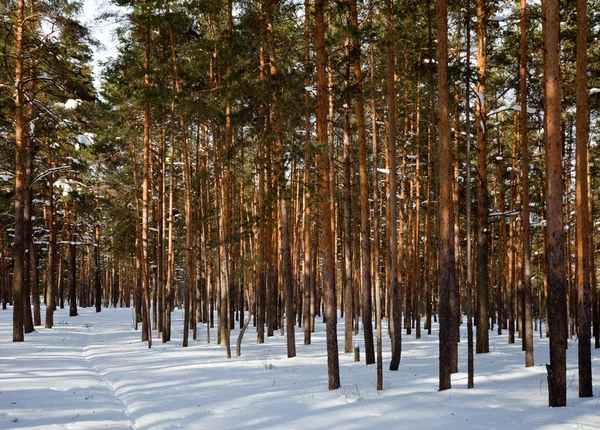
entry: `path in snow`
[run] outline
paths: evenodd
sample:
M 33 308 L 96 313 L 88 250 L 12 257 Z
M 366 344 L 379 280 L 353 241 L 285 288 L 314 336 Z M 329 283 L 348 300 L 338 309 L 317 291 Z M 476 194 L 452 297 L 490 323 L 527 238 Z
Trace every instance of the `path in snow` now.
M 71 318 L 64 318 L 65 312 L 57 312 L 55 330 L 46 330 L 38 327 L 35 333 L 26 335 L 26 343 L 11 343 L 6 336 L 12 333 L 12 326 L 7 325 L 8 312 L 2 312 L 2 329 L 0 361 L 0 428 L 47 428 L 54 427 L 72 429 L 90 429 L 94 428 L 129 429 L 134 428 L 132 421 L 127 417 L 124 405 L 98 371 L 88 359 L 86 351 L 95 341 L 95 334 L 81 317 Z
M 171 429 L 176 428 L 205 429 L 359 429 L 401 428 L 454 429 L 600 429 L 600 400 L 577 398 L 576 341 L 570 341 L 568 373 L 568 407 L 548 409 L 545 364 L 548 360 L 547 339 L 535 339 L 536 366 L 526 369 L 520 343 L 507 346 L 507 336 L 490 333 L 490 353 L 475 356 L 475 390 L 466 390 L 466 340 L 459 347 L 461 373 L 452 376 L 453 390 L 437 392 L 437 324 L 432 335 L 416 341 L 414 336 L 404 336 L 401 366 L 399 372 L 389 372 L 389 339 L 384 339 L 384 392 L 375 391 L 375 367 L 353 362 L 353 354 L 340 354 L 341 389 L 327 391 L 327 382 L 324 326 L 318 318 L 312 346 L 303 345 L 303 333 L 296 328 L 298 357 L 287 359 L 285 337 L 278 335 L 267 339 L 265 344 L 257 346 L 255 330 L 250 326 L 244 338 L 242 357 L 226 358 L 224 348 L 205 342 L 206 326 L 200 325 L 198 332 L 203 338 L 182 349 L 182 311 L 174 312 L 173 341 L 166 345 L 155 339 L 152 350 L 140 341 L 141 333 L 132 329 L 132 309 L 103 309 L 99 315 L 90 308 L 79 310 L 80 316 L 69 318 L 67 309 L 57 311 L 53 330 L 39 328 L 22 343 L 12 343 L 12 311 L 0 311 L 0 428 L 135 429 Z M 592 350 L 596 396 L 600 387 L 600 350 Z M 343 322 L 340 318 L 338 325 L 340 348 L 343 344 Z M 360 343 L 364 361 L 362 334 L 354 339 Z M 232 331 L 232 344 L 237 337 L 238 329 Z M 216 340 L 216 332 L 211 328 L 211 340 Z

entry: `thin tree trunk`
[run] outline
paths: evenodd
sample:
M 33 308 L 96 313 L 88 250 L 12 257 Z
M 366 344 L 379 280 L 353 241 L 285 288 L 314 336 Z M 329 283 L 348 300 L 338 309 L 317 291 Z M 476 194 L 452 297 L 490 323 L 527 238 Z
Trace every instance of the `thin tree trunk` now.
M 101 287 L 100 274 L 101 270 L 100 263 L 100 226 L 98 222 L 95 227 L 95 237 L 94 262 L 95 267 L 94 268 L 95 302 L 95 306 L 96 312 L 101 312 Z
M 152 338 L 150 318 L 150 278 L 148 256 L 148 222 L 149 216 L 148 212 L 149 204 L 148 196 L 149 190 L 150 141 L 150 106 L 149 101 L 146 101 L 144 107 L 143 149 L 143 166 L 142 189 L 142 227 L 141 231 L 142 253 L 141 263 L 142 273 L 142 287 L 144 298 L 142 325 L 142 341 L 147 340 L 149 349 L 152 343 Z M 150 84 L 149 70 L 150 64 L 150 30 L 148 27 L 145 32 L 145 52 L 144 67 L 145 71 L 144 78 L 144 88 L 149 92 Z M 148 9 L 147 14 L 150 14 Z
M 344 165 L 344 190 L 343 213 L 343 237 L 344 271 L 344 306 L 345 314 L 344 318 L 345 332 L 344 353 L 350 353 L 353 351 L 352 338 L 353 323 L 352 314 L 353 304 L 352 253 L 352 233 L 351 184 L 352 166 L 350 128 L 351 128 L 350 117 L 350 97 L 349 91 L 350 66 L 347 62 L 344 72 L 344 81 L 346 92 L 346 96 L 344 108 L 343 147 Z M 346 38 L 345 45 L 345 53 L 349 56 L 350 46 L 350 42 Z
M 377 365 L 376 374 L 376 387 L 378 391 L 383 390 L 382 329 L 382 309 L 381 288 L 379 270 L 378 264 L 379 260 L 379 248 L 380 244 L 379 231 L 379 202 L 377 166 L 378 158 L 377 127 L 377 115 L 375 100 L 375 85 L 373 85 L 373 90 L 371 100 L 372 132 L 372 153 L 374 165 L 373 184 L 373 200 L 374 204 L 373 211 L 373 236 L 374 248 L 373 259 L 375 263 L 375 267 L 373 280 L 375 289 L 375 300 L 377 341 L 376 346 L 376 361 Z M 374 51 L 372 42 L 370 45 L 370 61 L 371 83 L 375 83 Z
M 323 277 L 325 292 L 325 308 L 327 312 L 326 330 L 328 375 L 328 388 L 331 390 L 339 388 L 340 384 L 337 332 L 337 320 L 336 309 L 335 286 L 334 247 L 333 240 L 331 207 L 325 196 L 329 189 L 329 163 L 327 150 L 321 149 L 319 156 L 319 175 L 321 194 L 322 239 L 324 252 L 323 263 Z M 315 44 L 317 56 L 317 143 L 324 148 L 327 144 L 327 89 L 325 65 L 326 65 L 324 12 L 323 0 L 315 0 Z M 363 117 L 363 132 L 364 130 L 364 115 Z M 363 138 L 363 151 L 365 143 Z
M 269 55 L 271 86 L 271 122 L 274 140 L 273 145 L 275 149 L 277 160 L 277 172 L 276 177 L 278 192 L 278 213 L 282 263 L 283 267 L 283 279 L 285 295 L 285 306 L 287 337 L 287 350 L 288 358 L 296 357 L 295 338 L 294 287 L 292 275 L 292 266 L 290 250 L 290 233 L 288 223 L 288 205 L 286 193 L 285 162 L 283 143 L 281 139 L 282 127 L 281 115 L 279 111 L 280 98 L 279 91 L 277 61 L 275 47 L 275 30 L 274 15 L 280 3 L 276 2 L 265 8 L 265 12 L 267 32 L 267 43 Z
M 75 236 L 76 220 L 75 215 L 70 212 L 64 216 L 67 220 L 67 232 L 69 244 L 68 246 L 69 262 L 69 316 L 73 317 L 78 315 L 77 308 L 77 289 L 76 266 L 76 247 Z
M 173 306 L 173 300 L 172 295 L 173 287 L 174 255 L 173 237 L 174 233 L 174 190 L 175 186 L 174 163 L 174 142 L 172 137 L 169 154 L 170 164 L 169 170 L 168 223 L 167 250 L 167 260 L 165 290 L 165 306 L 164 312 L 165 321 L 163 329 L 163 343 L 170 341 L 171 329 L 171 313 Z
M 195 276 L 194 237 L 192 206 L 191 199 L 192 195 L 191 161 L 190 159 L 185 120 L 182 112 L 179 112 L 180 135 L 183 157 L 185 196 L 186 254 L 186 282 L 184 294 L 184 317 L 183 348 L 188 346 L 190 322 L 193 314 L 193 306 L 192 302 L 194 295 Z M 176 94 L 181 94 L 181 88 L 178 67 L 177 47 L 171 22 L 169 20 L 169 33 L 173 66 L 173 74 Z M 169 14 L 169 6 L 167 2 L 167 11 Z
M 24 205 L 26 150 L 26 144 L 24 134 L 25 121 L 24 114 L 24 106 L 25 100 L 23 76 L 24 72 L 23 65 L 24 44 L 23 42 L 25 17 L 23 0 L 17 0 L 17 20 L 15 32 L 15 80 L 16 84 L 15 93 L 15 145 L 16 149 L 15 168 L 15 236 L 12 292 L 13 296 L 13 342 L 19 342 L 24 341 L 24 306 L 25 302 L 23 289 L 25 265 L 24 256 L 25 245 L 24 240 Z
M 440 181 L 439 228 L 439 265 L 440 269 L 439 280 L 439 310 L 440 320 L 439 343 L 439 390 L 445 390 L 451 388 L 452 357 L 455 346 L 455 337 L 452 331 L 454 326 L 452 309 L 450 302 L 451 291 L 455 286 L 455 269 L 453 236 L 452 183 L 452 169 L 450 139 L 448 68 L 448 33 L 447 4 L 446 0 L 437 0 L 436 7 L 437 26 L 438 82 L 438 110 Z
M 371 271 L 371 258 L 370 235 L 368 175 L 367 174 L 365 117 L 362 84 L 362 75 L 360 55 L 360 42 L 357 34 L 359 30 L 357 0 L 350 0 L 352 26 L 354 30 L 353 42 L 354 72 L 354 79 L 356 87 L 356 102 L 358 129 L 359 184 L 360 190 L 361 236 L 361 260 L 362 316 L 365 344 L 365 361 L 367 365 L 375 363 L 375 355 L 373 339 L 372 314 L 372 301 L 371 290 L 372 286 Z
M 522 277 L 522 286 L 524 294 L 524 313 L 522 317 L 523 339 L 526 354 L 526 367 L 534 366 L 533 335 L 532 306 L 531 275 L 531 250 L 530 227 L 529 188 L 529 169 L 527 97 L 527 9 L 526 0 L 521 0 L 520 42 L 521 46 L 520 59 L 520 102 L 521 106 L 520 115 L 521 161 L 522 189 L 522 206 L 523 210 L 522 223 L 523 268 Z
M 33 239 L 31 239 L 30 244 L 30 253 L 31 275 L 31 290 L 33 306 L 33 323 L 35 327 L 41 325 L 40 302 L 39 278 L 38 263 L 38 259 L 37 248 L 33 242 Z
M 473 345 L 473 294 L 472 245 L 471 212 L 472 205 L 471 192 L 471 148 L 470 101 L 470 57 L 468 54 L 465 59 L 466 67 L 465 116 L 466 129 L 466 192 L 466 258 L 467 262 L 466 297 L 467 329 L 468 347 L 467 345 L 468 388 L 474 388 L 474 368 Z M 471 31 L 470 27 L 471 19 L 471 15 L 470 0 L 467 0 L 466 17 L 466 52 L 469 53 L 471 48 Z
M 49 206 L 47 211 L 48 215 L 47 221 L 49 234 L 46 267 L 47 265 L 46 274 L 47 279 L 46 294 L 46 309 L 45 328 L 49 329 L 53 327 L 54 319 L 54 311 L 56 307 L 56 235 L 55 216 L 54 193 L 54 174 L 49 174 L 48 196 Z M 50 152 L 48 168 L 52 168 L 51 154 Z
M 588 158 L 589 123 L 587 77 L 587 33 L 588 29 L 586 0 L 577 0 L 577 29 L 576 60 L 577 64 L 576 87 L 576 181 L 577 257 L 578 321 L 578 360 L 579 382 L 579 397 L 593 397 L 591 354 L 591 325 L 590 292 L 591 270 L 590 266 L 591 256 L 590 237 L 591 233 L 588 197 L 588 171 L 589 167 Z
M 389 217 L 385 223 L 389 231 L 389 241 L 386 245 L 390 262 L 390 266 L 388 291 L 390 291 L 391 313 L 390 323 L 392 327 L 392 354 L 389 367 L 391 371 L 398 370 L 400 364 L 402 343 L 401 334 L 401 304 L 400 286 L 397 281 L 398 273 L 397 244 L 397 181 L 396 152 L 396 102 L 394 40 L 394 25 L 393 0 L 387 0 L 386 30 L 387 46 L 387 61 L 386 65 L 387 87 L 388 132 L 389 174 Z M 377 302 L 377 310 L 381 306 Z M 382 324 L 379 319 L 377 324 Z
M 312 270 L 311 241 L 311 178 L 312 150 L 311 135 L 310 94 L 309 89 L 305 89 L 305 143 L 304 154 L 305 152 L 303 179 L 304 185 L 303 239 L 303 321 L 304 345 L 309 345 L 311 342 L 311 285 L 314 274 Z M 309 88 L 311 83 L 310 72 L 310 0 L 305 0 L 305 21 L 304 26 L 305 38 L 304 42 L 305 54 L 305 88 Z
M 595 269 L 595 248 L 593 235 L 589 235 L 590 243 L 590 267 L 592 308 L 593 332 L 595 348 L 600 348 L 600 312 L 598 300 L 597 279 Z M 592 228 L 592 221 L 594 218 L 592 184 L 589 166 L 590 158 L 590 152 L 588 148 L 588 167 L 587 171 L 588 177 L 588 208 L 590 224 L 590 228 Z

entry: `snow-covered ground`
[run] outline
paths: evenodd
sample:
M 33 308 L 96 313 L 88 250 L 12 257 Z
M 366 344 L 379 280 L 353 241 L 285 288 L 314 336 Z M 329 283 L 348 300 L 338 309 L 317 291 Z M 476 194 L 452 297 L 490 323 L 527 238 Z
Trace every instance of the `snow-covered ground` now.
M 461 372 L 452 377 L 453 389 L 438 393 L 437 323 L 432 335 L 416 341 L 413 335 L 403 337 L 401 366 L 398 372 L 389 372 L 389 340 L 384 341 L 384 391 L 375 390 L 376 365 L 365 366 L 362 334 L 356 338 L 361 346 L 361 363 L 353 363 L 353 354 L 340 354 L 341 389 L 328 392 L 324 326 L 319 321 L 312 345 L 304 347 L 302 331 L 296 330 L 297 358 L 287 359 L 285 337 L 267 338 L 265 344 L 257 345 L 255 331 L 251 325 L 245 335 L 241 357 L 227 359 L 225 350 L 214 343 L 206 344 L 206 326 L 199 325 L 199 341 L 192 341 L 189 348 L 181 348 L 181 310 L 174 313 L 172 343 L 164 344 L 156 339 L 152 350 L 140 341 L 141 334 L 132 328 L 132 309 L 103 309 L 99 315 L 89 308 L 79 310 L 80 316 L 70 318 L 67 309 L 56 311 L 54 330 L 39 328 L 22 343 L 12 343 L 12 310 L 0 311 L 0 429 L 19 428 L 44 428 L 95 429 L 101 428 L 164 429 L 170 428 L 209 429 L 439 429 L 600 429 L 600 350 L 593 350 L 594 390 L 596 398 L 578 399 L 577 340 L 570 341 L 568 355 L 568 406 L 564 408 L 547 408 L 547 388 L 545 364 L 548 360 L 548 339 L 535 339 L 535 367 L 526 370 L 520 344 L 507 345 L 507 335 L 490 334 L 490 353 L 475 356 L 475 389 L 466 389 L 466 341 L 464 334 L 459 348 Z M 343 322 L 339 320 L 339 346 L 343 352 Z M 211 329 L 211 341 L 216 342 L 216 331 Z M 233 330 L 232 339 L 233 346 L 239 330 Z

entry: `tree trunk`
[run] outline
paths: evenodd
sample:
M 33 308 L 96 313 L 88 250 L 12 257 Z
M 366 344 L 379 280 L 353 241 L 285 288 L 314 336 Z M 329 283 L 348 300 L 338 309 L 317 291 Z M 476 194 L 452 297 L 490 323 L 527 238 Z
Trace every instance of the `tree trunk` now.
M 561 104 L 559 42 L 560 21 L 558 0 L 545 0 L 542 7 L 544 11 L 543 28 L 543 43 L 545 55 L 544 80 L 546 107 L 545 119 L 546 131 L 546 173 L 547 177 L 546 192 L 546 214 L 548 238 L 546 253 L 548 286 L 547 304 L 550 329 L 550 364 L 547 368 L 548 376 L 549 407 L 566 406 L 566 311 L 566 290 L 564 244 L 565 238 L 563 220 L 563 179 L 561 129 Z
M 46 307 L 45 328 L 49 329 L 53 327 L 54 319 L 54 312 L 56 305 L 55 299 L 56 297 L 56 235 L 55 216 L 54 193 L 53 185 L 54 181 L 54 175 L 50 173 L 48 181 L 48 198 L 49 202 L 47 223 L 49 232 L 47 258 L 46 265 L 46 279 L 47 283 L 46 288 Z M 52 169 L 52 160 L 47 167 Z M 49 158 L 51 161 L 51 154 Z
M 334 245 L 333 240 L 331 208 L 326 196 L 330 188 L 328 153 L 326 149 L 327 143 L 327 89 L 325 65 L 326 65 L 324 11 L 323 0 L 315 0 L 315 44 L 317 55 L 317 142 L 322 149 L 319 154 L 319 177 L 321 196 L 322 239 L 324 252 L 323 263 L 323 280 L 325 291 L 325 308 L 327 313 L 326 328 L 328 376 L 328 388 L 331 390 L 339 388 L 340 384 L 337 332 L 337 323 L 335 289 Z M 363 132 L 363 150 L 365 145 Z M 363 130 L 364 132 L 364 115 L 363 117 Z
M 439 312 L 440 320 L 439 343 L 439 390 L 451 389 L 452 356 L 455 345 L 455 337 L 452 331 L 454 326 L 453 315 L 450 301 L 451 291 L 455 286 L 455 273 L 452 199 L 452 168 L 450 138 L 449 101 L 448 74 L 448 35 L 447 4 L 446 0 L 437 0 L 437 35 L 438 43 L 437 47 L 438 61 L 438 111 L 440 182 L 439 227 L 439 265 L 440 269 L 439 280 Z
M 350 0 L 351 16 L 353 31 L 353 37 L 354 79 L 356 87 L 356 102 L 358 129 L 359 181 L 360 193 L 361 233 L 361 260 L 362 316 L 365 344 L 365 361 L 367 365 L 375 363 L 372 320 L 372 299 L 371 290 L 372 286 L 371 271 L 370 227 L 369 210 L 369 197 L 367 167 L 365 119 L 360 54 L 360 42 L 357 34 L 359 30 L 357 4 L 356 0 Z
M 478 18 L 477 27 L 478 46 L 477 61 L 477 72 L 478 78 L 476 88 L 477 152 L 477 262 L 476 266 L 477 278 L 477 311 L 478 315 L 476 353 L 489 353 L 489 268 L 488 247 L 489 243 L 488 220 L 487 163 L 486 122 L 485 88 L 487 51 L 487 24 L 489 12 L 486 0 L 477 0 L 477 14 Z
M 466 65 L 465 124 L 466 138 L 466 218 L 465 222 L 466 226 L 466 259 L 467 267 L 466 292 L 467 332 L 468 341 L 467 352 L 468 378 L 468 388 L 474 388 L 474 368 L 473 345 L 473 281 L 472 237 L 471 216 L 472 203 L 471 194 L 471 143 L 470 110 L 470 58 L 467 54 L 465 61 Z M 468 0 L 466 11 L 466 53 L 470 52 L 471 48 L 470 28 L 471 16 L 470 1 Z
M 344 282 L 343 288 L 344 294 L 344 309 L 345 313 L 344 318 L 345 333 L 344 352 L 350 354 L 353 350 L 352 339 L 353 321 L 352 317 L 353 303 L 352 254 L 352 230 L 351 187 L 352 166 L 351 147 L 351 133 L 349 80 L 350 76 L 350 67 L 348 62 L 344 70 L 344 81 L 346 93 L 344 111 L 343 145 L 344 167 L 344 189 L 343 212 L 343 228 Z M 345 40 L 345 53 L 348 57 L 350 49 L 350 44 L 348 39 Z
M 24 20 L 24 0 L 17 0 L 17 22 L 15 32 L 16 43 L 15 48 L 15 80 L 16 84 L 15 93 L 15 144 L 16 148 L 15 175 L 15 234 L 13 280 L 12 288 L 13 300 L 13 342 L 19 342 L 24 341 L 24 308 L 25 304 L 23 287 L 25 266 L 24 243 L 24 214 L 26 154 L 26 144 L 24 134 L 25 121 L 24 114 L 24 105 L 25 99 L 23 78 L 24 66 L 23 56 L 24 52 L 23 46 Z
M 588 29 L 587 14 L 587 2 L 583 0 L 577 0 L 577 27 L 576 60 L 577 64 L 576 87 L 576 180 L 577 258 L 578 320 L 578 360 L 579 382 L 579 397 L 593 397 L 591 354 L 591 323 L 590 294 L 591 270 L 590 266 L 591 256 L 590 237 L 591 233 L 590 222 L 590 214 L 588 200 L 588 171 L 589 167 L 588 158 L 589 123 L 587 76 L 587 33 Z
M 389 217 L 386 222 L 386 226 L 389 230 L 389 241 L 386 245 L 390 263 L 390 271 L 388 277 L 388 291 L 390 292 L 391 314 L 392 354 L 389 367 L 391 371 L 398 370 L 400 364 L 402 343 L 401 334 L 401 304 L 400 286 L 397 281 L 398 273 L 397 242 L 397 178 L 396 155 L 396 102 L 394 40 L 394 25 L 393 0 L 387 0 L 387 6 L 386 32 L 387 44 L 386 80 L 387 88 L 386 96 L 387 100 L 388 129 L 389 177 Z M 376 323 L 381 324 L 380 319 Z
M 286 193 L 285 163 L 284 150 L 282 140 L 282 119 L 279 111 L 280 97 L 279 79 L 275 46 L 275 29 L 274 16 L 279 6 L 279 2 L 272 2 L 265 9 L 265 13 L 267 33 L 267 43 L 270 67 L 271 95 L 270 116 L 277 162 L 277 172 L 276 177 L 278 192 L 278 211 L 281 252 L 283 267 L 283 275 L 287 338 L 287 353 L 289 358 L 296 356 L 294 325 L 295 326 L 294 287 L 292 275 L 292 266 L 290 250 L 290 233 L 288 223 L 288 205 Z
M 142 341 L 147 340 L 149 349 L 152 344 L 152 337 L 150 319 L 150 278 L 148 256 L 148 207 L 150 152 L 150 106 L 149 101 L 146 101 L 144 107 L 143 146 L 143 166 L 142 189 L 142 226 L 141 233 L 142 251 L 141 260 L 143 301 L 142 324 Z M 149 70 L 150 64 L 150 30 L 148 27 L 145 32 L 145 52 L 144 67 L 145 71 L 144 78 L 144 88 L 149 92 L 150 84 Z
M 376 348 L 376 375 L 376 387 L 379 391 L 383 390 L 382 329 L 382 307 L 381 288 L 379 270 L 378 264 L 379 260 L 379 247 L 380 243 L 379 232 L 379 202 L 377 166 L 378 158 L 377 125 L 377 115 L 375 99 L 375 85 L 373 85 L 373 90 L 371 99 L 372 133 L 372 154 L 375 167 L 373 177 L 373 232 L 374 252 L 373 259 L 375 263 L 375 267 L 373 279 L 375 294 L 375 300 L 377 341 Z M 370 45 L 370 62 L 371 82 L 375 83 L 374 51 L 372 42 Z
M 75 238 L 76 218 L 75 214 L 69 212 L 65 217 L 67 220 L 67 232 L 69 243 L 68 249 L 69 257 L 69 315 L 72 317 L 78 315 L 77 308 L 77 289 L 76 266 L 76 245 Z
M 527 97 L 527 9 L 526 0 L 521 0 L 520 47 L 520 102 L 521 106 L 520 115 L 521 161 L 522 189 L 522 206 L 523 210 L 522 223 L 523 268 L 522 277 L 522 286 L 524 294 L 524 312 L 522 317 L 523 339 L 526 354 L 526 367 L 534 366 L 533 335 L 532 306 L 531 275 L 531 250 L 530 227 L 529 188 L 529 169 Z

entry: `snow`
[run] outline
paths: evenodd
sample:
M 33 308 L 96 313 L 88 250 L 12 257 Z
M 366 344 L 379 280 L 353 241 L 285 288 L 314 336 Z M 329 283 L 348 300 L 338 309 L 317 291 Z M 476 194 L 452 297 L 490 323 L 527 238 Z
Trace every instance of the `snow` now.
M 589 90 L 589 94 L 591 95 L 595 94 L 600 93 L 600 88 L 593 88 Z
M 85 147 L 89 147 L 89 146 L 93 145 L 93 141 L 95 136 L 95 134 L 91 133 L 83 133 L 85 134 L 78 135 L 77 138 L 77 142 Z
M 76 100 L 72 99 L 68 99 L 65 103 L 64 105 L 64 109 L 69 110 L 74 110 L 78 108 L 79 104 L 80 103 Z
M 527 113 L 534 114 L 538 113 L 538 111 L 530 107 L 527 107 Z M 513 107 L 512 105 L 512 109 L 519 112 L 521 111 L 521 106 L 519 105 L 514 105 Z
M 485 104 L 484 100 L 485 100 L 483 91 L 482 93 L 481 91 L 477 92 L 477 95 L 480 106 L 484 106 Z
M 497 109 L 488 112 L 487 116 L 489 117 L 500 113 L 507 110 L 511 109 L 511 107 L 507 106 L 502 106 Z
M 386 428 L 531 429 L 600 428 L 597 397 L 578 399 L 577 341 L 569 341 L 567 374 L 568 399 L 566 408 L 549 408 L 545 365 L 548 361 L 548 340 L 535 336 L 535 367 L 525 368 L 521 343 L 507 344 L 507 336 L 490 332 L 490 353 L 475 355 L 475 389 L 467 390 L 465 323 L 459 348 L 459 373 L 452 377 L 453 390 L 438 392 L 438 325 L 433 323 L 433 334 L 416 341 L 414 336 L 403 336 L 402 359 L 399 372 L 388 372 L 390 353 L 389 338 L 384 334 L 384 391 L 375 390 L 376 365 L 365 366 L 362 332 L 352 340 L 361 347 L 361 363 L 353 363 L 353 353 L 340 353 L 341 388 L 328 392 L 324 325 L 318 317 L 312 345 L 304 346 L 302 330 L 296 329 L 297 358 L 287 359 L 285 338 L 277 334 L 256 345 L 255 330 L 250 326 L 244 338 L 241 357 L 235 357 L 235 341 L 239 329 L 232 330 L 233 357 L 227 360 L 224 348 L 217 346 L 215 329 L 210 329 L 211 343 L 206 345 L 206 325 L 198 325 L 199 341 L 190 341 L 190 348 L 181 348 L 182 309 L 173 313 L 172 341 L 165 345 L 155 338 L 152 350 L 140 341 L 141 333 L 132 329 L 133 310 L 125 308 L 105 309 L 98 315 L 93 308 L 79 309 L 79 317 L 68 317 L 68 306 L 55 312 L 55 327 L 50 330 L 39 327 L 21 343 L 11 343 L 12 310 L 0 311 L 0 371 L 3 375 L 0 396 L 0 428 L 141 429 L 193 428 L 198 429 L 379 429 Z M 594 373 L 600 372 L 600 350 L 592 349 Z M 343 351 L 343 322 L 338 321 L 338 345 Z
M 54 187 L 62 189 L 62 195 L 66 197 L 69 193 L 73 191 L 73 189 L 69 183 L 61 179 L 60 179 L 56 181 L 55 180 Z

